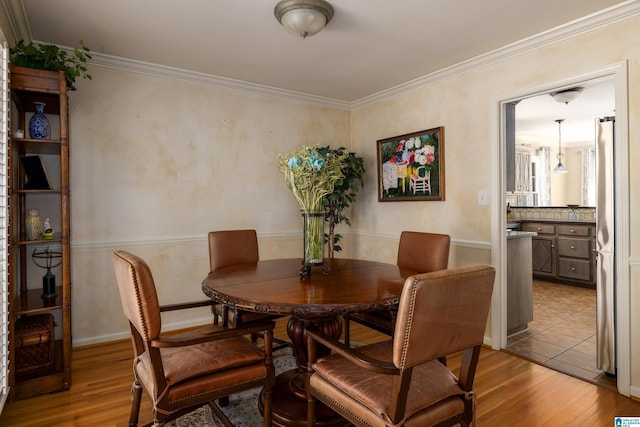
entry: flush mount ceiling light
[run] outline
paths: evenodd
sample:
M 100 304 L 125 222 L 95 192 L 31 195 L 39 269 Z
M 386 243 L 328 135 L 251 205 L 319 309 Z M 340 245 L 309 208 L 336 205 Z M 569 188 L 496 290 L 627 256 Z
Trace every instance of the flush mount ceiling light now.
M 558 102 L 567 104 L 572 101 L 576 99 L 581 93 L 585 89 L 582 87 L 576 87 L 554 92 L 550 93 L 550 96 L 554 98 Z
M 558 119 L 554 121 L 558 123 L 558 135 L 559 133 L 558 142 L 558 147 L 559 145 L 557 157 L 558 159 L 558 164 L 553 171 L 555 173 L 559 173 L 563 174 L 569 172 L 566 168 L 562 163 L 562 159 L 564 156 L 563 152 L 562 154 L 561 143 L 561 123 L 565 120 L 563 119 Z
M 305 38 L 315 35 L 319 32 L 327 25 L 334 15 L 334 10 L 330 3 L 323 0 L 282 0 L 274 7 L 274 15 L 283 27 L 291 34 Z

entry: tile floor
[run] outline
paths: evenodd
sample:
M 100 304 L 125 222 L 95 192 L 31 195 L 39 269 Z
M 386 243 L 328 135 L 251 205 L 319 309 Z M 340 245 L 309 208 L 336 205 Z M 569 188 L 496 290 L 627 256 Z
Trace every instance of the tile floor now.
M 596 368 L 596 295 L 595 290 L 538 280 L 534 280 L 533 287 L 534 320 L 529 323 L 527 330 L 508 338 L 506 350 L 553 369 L 584 380 L 601 385 L 615 388 L 615 379 Z

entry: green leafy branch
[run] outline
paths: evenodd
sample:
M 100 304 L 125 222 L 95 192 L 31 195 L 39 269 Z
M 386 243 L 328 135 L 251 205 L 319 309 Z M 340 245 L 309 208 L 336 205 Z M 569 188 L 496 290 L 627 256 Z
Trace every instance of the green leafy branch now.
M 90 51 L 80 39 L 80 48 L 74 48 L 73 53 L 69 54 L 64 50 L 55 45 L 49 44 L 34 44 L 33 42 L 26 44 L 21 39 L 14 47 L 10 49 L 11 59 L 11 63 L 16 66 L 51 71 L 64 71 L 67 83 L 67 87 L 71 90 L 75 90 L 75 81 L 78 77 L 82 77 L 91 80 L 92 76 L 89 74 L 86 66 L 87 60 L 92 58 Z

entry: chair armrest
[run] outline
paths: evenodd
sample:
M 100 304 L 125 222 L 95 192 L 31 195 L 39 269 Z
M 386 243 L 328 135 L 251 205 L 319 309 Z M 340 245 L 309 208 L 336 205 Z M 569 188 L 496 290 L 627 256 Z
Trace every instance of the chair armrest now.
M 258 322 L 235 328 L 230 328 L 224 325 L 212 325 L 176 336 L 172 336 L 160 337 L 151 341 L 151 346 L 158 348 L 166 348 L 187 346 L 220 340 L 235 337 L 247 335 L 254 333 L 268 331 L 274 329 L 275 323 L 271 321 Z
M 306 334 L 307 334 L 308 346 L 312 340 L 321 344 L 338 354 L 344 357 L 360 367 L 374 372 L 391 375 L 398 375 L 401 371 L 392 363 L 379 360 L 368 356 L 359 351 L 355 348 L 350 347 L 341 342 L 334 339 L 318 331 L 307 329 Z M 309 346 L 309 363 L 313 363 L 315 358 L 315 352 Z M 312 353 L 314 357 L 312 358 Z
M 189 302 L 181 303 L 164 305 L 160 306 L 160 311 L 162 312 L 180 310 L 208 306 L 212 306 L 216 304 L 214 301 L 210 300 L 205 300 L 207 301 Z

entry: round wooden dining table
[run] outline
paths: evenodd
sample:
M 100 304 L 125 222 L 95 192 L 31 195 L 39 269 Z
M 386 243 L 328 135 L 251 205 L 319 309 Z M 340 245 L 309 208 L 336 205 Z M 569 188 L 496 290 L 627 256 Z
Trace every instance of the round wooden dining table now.
M 340 338 L 342 331 L 341 315 L 350 312 L 376 310 L 397 305 L 406 278 L 417 273 L 392 264 L 352 259 L 328 259 L 324 261 L 328 269 L 314 268 L 309 276 L 300 278 L 301 259 L 274 259 L 224 267 L 209 274 L 202 283 L 203 292 L 217 302 L 241 309 L 266 313 L 290 315 L 287 325 L 287 332 L 294 348 L 297 368 L 278 375 L 273 395 L 273 423 L 278 426 L 306 426 L 307 403 L 304 380 L 307 358 L 305 330 L 310 326 L 336 339 Z M 350 425 L 339 416 L 323 405 L 317 405 L 316 426 L 335 426 Z M 328 354 L 328 350 L 319 346 L 318 355 Z

